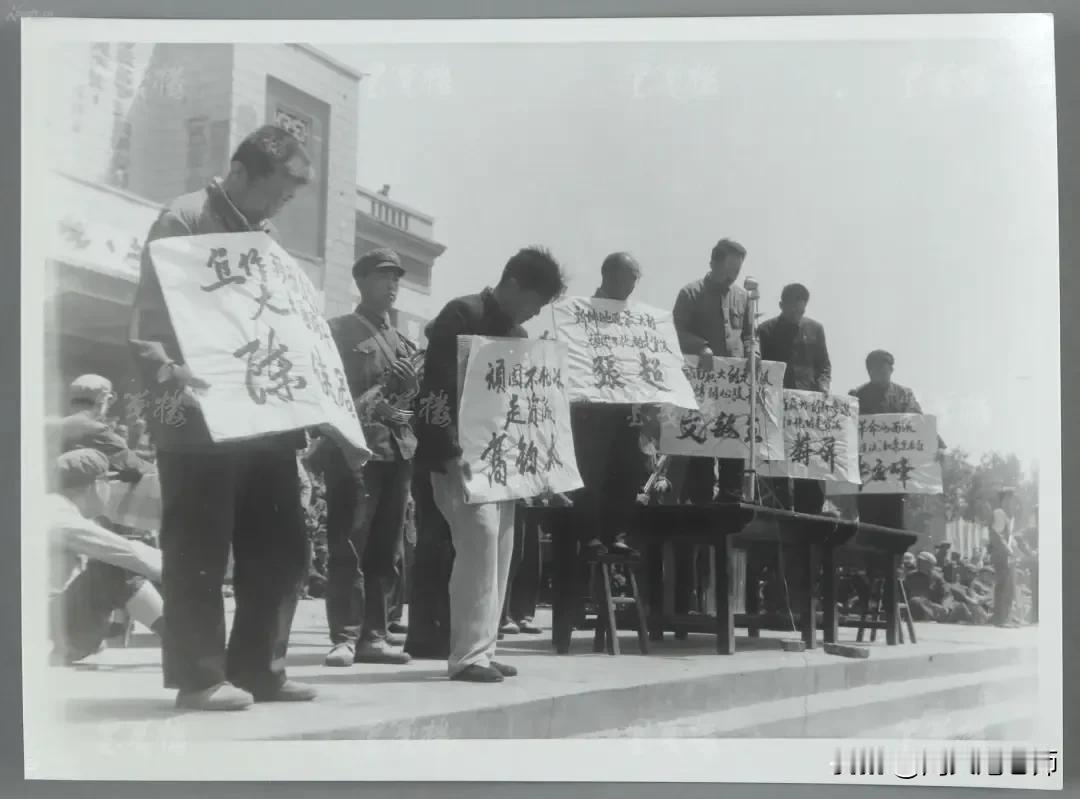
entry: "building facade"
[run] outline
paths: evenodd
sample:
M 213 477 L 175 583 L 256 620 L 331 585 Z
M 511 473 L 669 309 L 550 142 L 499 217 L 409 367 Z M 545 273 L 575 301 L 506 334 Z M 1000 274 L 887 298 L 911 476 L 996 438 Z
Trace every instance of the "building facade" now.
M 350 310 L 356 294 L 350 271 L 361 243 L 358 231 L 369 208 L 357 199 L 357 132 L 361 75 L 310 46 L 286 44 L 168 44 L 100 42 L 66 46 L 53 62 L 54 115 L 49 118 L 50 170 L 42 179 L 43 236 L 48 243 L 45 396 L 48 414 L 63 410 L 67 384 L 78 374 L 93 372 L 108 376 L 121 391 L 133 386 L 134 371 L 127 345 L 130 315 L 145 236 L 163 204 L 176 196 L 202 188 L 214 177 L 227 173 L 230 156 L 246 134 L 269 121 L 286 127 L 301 140 L 314 160 L 316 178 L 274 219 L 283 242 L 322 295 L 327 316 Z M 432 254 L 410 283 L 419 297 L 429 288 Z M 414 247 L 401 254 L 406 259 L 434 250 Z M 413 212 L 430 237 L 431 218 Z M 404 231 L 406 245 L 416 238 Z
M 424 327 L 438 309 L 431 307 L 431 282 L 434 262 L 447 248 L 434 239 L 434 219 L 390 198 L 388 186 L 377 192 L 361 187 L 356 188 L 355 247 L 358 256 L 374 248 L 387 247 L 398 253 L 406 273 L 401 280 L 394 318 L 394 325 L 417 344 L 425 346 Z M 351 297 L 351 304 L 359 298 L 354 285 Z M 328 295 L 327 302 L 329 312 L 331 299 Z

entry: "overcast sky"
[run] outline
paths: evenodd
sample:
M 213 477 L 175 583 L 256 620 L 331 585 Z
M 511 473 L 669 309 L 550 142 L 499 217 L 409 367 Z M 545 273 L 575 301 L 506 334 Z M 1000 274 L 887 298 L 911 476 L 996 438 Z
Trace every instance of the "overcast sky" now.
M 571 274 L 571 293 L 587 294 L 597 286 L 600 261 L 612 250 L 630 250 L 645 267 L 635 298 L 670 310 L 680 286 L 705 274 L 711 247 L 721 237 L 734 237 L 750 251 L 743 271 L 762 283 L 762 312 L 774 314 L 783 284 L 802 281 L 812 293 L 808 314 L 825 325 L 838 394 L 865 382 L 864 354 L 880 346 L 896 354 L 895 380 L 912 388 L 948 443 L 978 455 L 991 450 L 1016 453 L 1029 465 L 1052 421 L 1033 396 L 1055 362 L 1045 348 L 1059 333 L 1048 312 L 1057 304 L 1056 160 L 1050 56 L 1005 41 L 900 41 L 896 42 L 746 42 L 701 44 L 323 45 L 323 50 L 369 74 L 361 92 L 359 180 L 371 188 L 390 183 L 392 197 L 434 216 L 436 237 L 449 248 L 435 264 L 435 305 L 493 282 L 511 253 L 534 242 L 550 247 Z

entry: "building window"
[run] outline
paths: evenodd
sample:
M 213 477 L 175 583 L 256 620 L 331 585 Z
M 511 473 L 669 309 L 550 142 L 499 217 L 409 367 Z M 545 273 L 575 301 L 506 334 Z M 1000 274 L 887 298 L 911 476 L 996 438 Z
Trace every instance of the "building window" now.
M 311 184 L 301 189 L 274 220 L 286 247 L 308 257 L 320 259 L 325 257 L 326 221 L 328 194 L 328 162 L 330 106 L 323 102 L 273 77 L 267 76 L 267 120 L 289 131 L 301 142 L 311 159 L 314 170 L 314 178 Z

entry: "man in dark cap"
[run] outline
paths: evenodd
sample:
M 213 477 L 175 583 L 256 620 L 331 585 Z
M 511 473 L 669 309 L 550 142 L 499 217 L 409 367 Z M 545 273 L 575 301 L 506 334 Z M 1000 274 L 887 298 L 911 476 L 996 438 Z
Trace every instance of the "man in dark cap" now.
M 165 686 L 178 688 L 177 707 L 206 710 L 240 710 L 257 701 L 309 701 L 317 694 L 313 688 L 286 679 L 285 659 L 291 626 L 306 573 L 307 544 L 296 453 L 307 446 L 303 430 L 216 444 L 211 438 L 194 391 L 211 388 L 185 364 L 150 255 L 150 242 L 168 237 L 261 231 L 278 238 L 270 220 L 313 175 L 310 160 L 295 136 L 270 124 L 246 136 L 233 155 L 227 176 L 169 203 L 150 229 L 143 255 L 130 336 L 132 348 L 151 403 L 179 398 L 183 424 L 170 424 L 155 415 L 148 422 L 156 451 L 164 507 L 160 537 L 164 563 L 163 588 L 166 616 L 163 656 Z M 222 588 L 231 544 L 234 557 L 236 612 L 227 648 Z
M 397 556 L 401 548 L 416 446 L 409 407 L 417 391 L 416 346 L 394 328 L 390 318 L 404 271 L 398 254 L 388 249 L 377 249 L 363 255 L 355 264 L 352 272 L 362 298 L 354 312 L 330 320 L 329 325 L 342 360 L 351 395 L 355 398 L 371 457 L 359 479 L 336 445 L 324 440 L 325 457 L 320 458 L 326 480 L 328 565 L 326 604 L 332 646 L 325 660 L 327 666 L 347 667 L 355 663 L 408 663 L 410 656 L 388 641 L 388 605 L 395 589 Z
M 154 584 L 161 582 L 161 554 L 158 550 L 116 534 L 92 521 L 102 514 L 106 503 L 108 486 L 104 479 L 109 469 L 108 457 L 95 449 L 76 449 L 61 455 L 55 463 L 60 492 L 48 495 L 46 508 L 49 567 L 49 625 L 55 663 L 74 663 L 98 651 L 108 634 L 110 617 L 113 611 L 124 607 L 131 618 L 160 635 L 162 630 L 162 600 Z
M 62 419 L 51 420 L 47 424 L 51 440 L 51 451 L 57 455 L 76 449 L 87 448 L 99 451 L 108 458 L 110 469 L 118 473 L 121 482 L 136 483 L 145 475 L 154 472 L 154 466 L 140 458 L 130 450 L 126 441 L 112 429 L 105 420 L 116 398 L 111 381 L 99 375 L 87 374 L 76 378 L 69 387 L 70 414 Z
M 748 292 L 735 284 L 746 256 L 746 248 L 731 239 L 722 239 L 712 249 L 707 276 L 683 287 L 678 294 L 673 311 L 673 319 L 683 353 L 699 356 L 701 368 L 711 369 L 713 356 L 744 358 L 745 342 L 753 340 L 754 321 L 751 317 Z M 724 459 L 690 458 L 686 464 L 681 495 L 695 504 L 711 502 L 718 484 L 720 501 L 738 501 L 742 492 L 743 461 L 738 459 Z M 718 476 L 713 475 L 718 466 Z
M 781 293 L 779 315 L 762 323 L 758 330 L 762 360 L 786 363 L 783 385 L 785 389 L 829 393 L 831 378 L 831 366 L 823 327 L 819 322 L 804 316 L 811 293 L 803 284 L 794 283 L 784 287 Z M 781 507 L 816 515 L 822 511 L 825 498 L 824 482 L 816 480 L 779 478 L 762 478 L 763 489 L 770 490 Z
M 866 366 L 870 381 L 848 393 L 859 400 L 859 415 L 892 414 L 923 414 L 922 410 L 911 389 L 893 382 L 894 356 L 885 350 L 874 350 L 866 356 Z M 905 494 L 859 494 L 857 500 L 860 521 L 903 530 L 905 523 Z M 944 450 L 945 446 L 939 435 L 938 443 L 939 451 Z

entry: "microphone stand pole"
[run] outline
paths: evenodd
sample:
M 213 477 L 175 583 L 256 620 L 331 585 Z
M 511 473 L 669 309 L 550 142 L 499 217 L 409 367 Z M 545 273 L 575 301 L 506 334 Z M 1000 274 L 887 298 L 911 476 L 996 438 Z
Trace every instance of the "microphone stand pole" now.
M 751 318 L 751 334 L 749 340 L 744 343 L 747 352 L 747 365 L 749 377 L 750 397 L 750 411 L 748 423 L 749 439 L 749 456 L 743 477 L 742 498 L 745 503 L 756 504 L 759 496 L 756 470 L 757 460 L 756 440 L 757 436 L 757 364 L 758 345 L 756 325 L 758 302 L 760 296 L 757 281 L 748 276 L 743 283 L 749 294 L 749 305 L 748 312 Z

